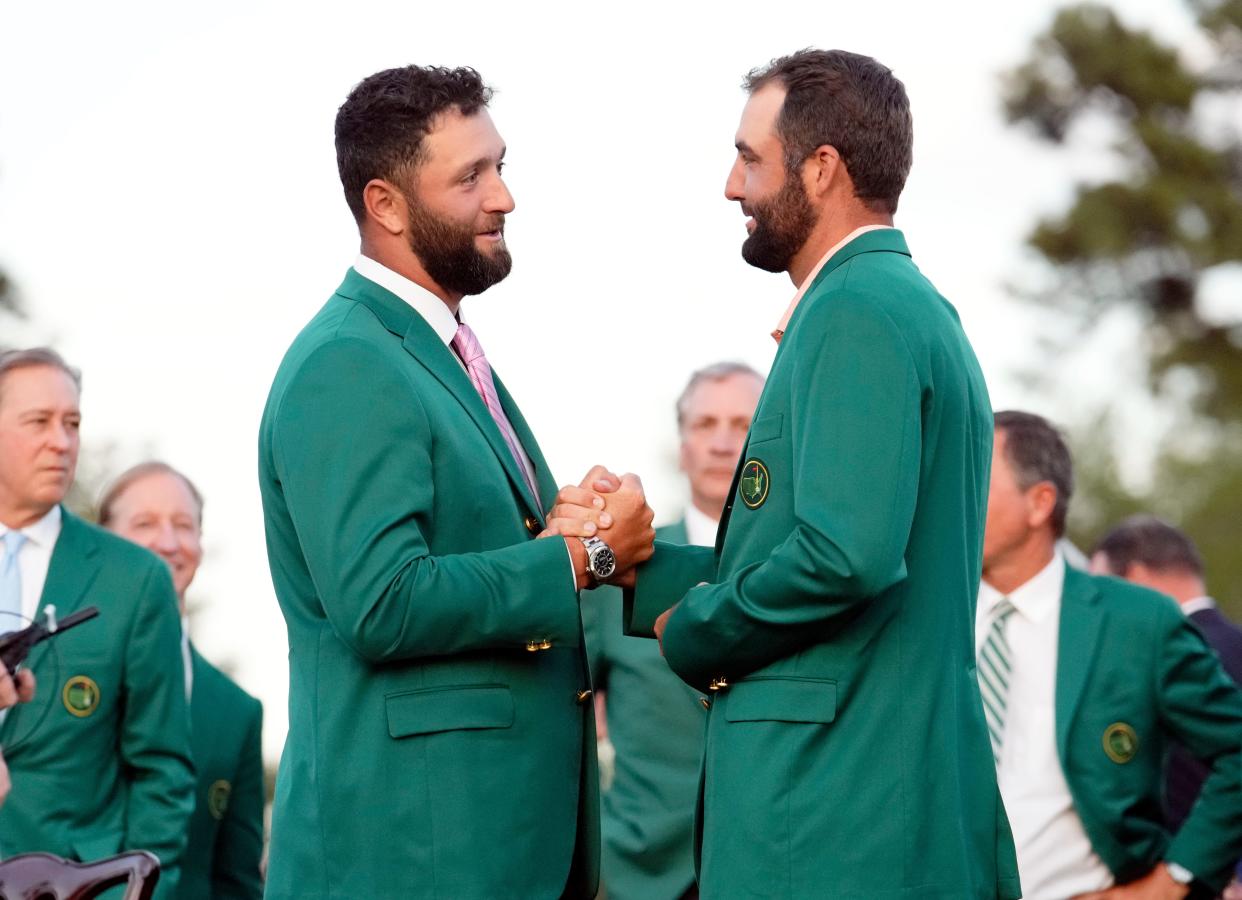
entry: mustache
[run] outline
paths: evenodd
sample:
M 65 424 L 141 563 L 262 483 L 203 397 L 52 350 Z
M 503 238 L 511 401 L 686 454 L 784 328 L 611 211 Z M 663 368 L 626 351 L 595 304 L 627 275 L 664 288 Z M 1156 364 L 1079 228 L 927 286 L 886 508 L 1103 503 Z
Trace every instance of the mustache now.
M 479 229 L 477 233 L 485 233 L 494 231 L 498 231 L 503 235 L 505 227 L 505 216 L 502 214 L 498 214 L 488 220 L 485 226 Z

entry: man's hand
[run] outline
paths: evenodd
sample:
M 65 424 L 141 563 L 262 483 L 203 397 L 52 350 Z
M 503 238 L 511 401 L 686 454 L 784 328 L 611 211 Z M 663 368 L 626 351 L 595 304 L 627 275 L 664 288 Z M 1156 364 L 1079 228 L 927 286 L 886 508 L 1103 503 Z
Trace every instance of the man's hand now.
M 2 663 L 0 663 L 0 709 L 7 709 L 21 702 L 28 702 L 33 698 L 36 685 L 33 672 L 23 669 L 17 673 L 16 678 L 12 677 Z
M 1161 862 L 1142 878 L 1129 883 L 1102 891 L 1078 895 L 1074 900 L 1180 900 L 1189 894 L 1189 886 L 1178 883 L 1171 877 L 1165 864 Z
M 8 768 L 2 754 L 0 754 L 0 806 L 2 806 L 10 791 L 11 785 L 10 777 Z
M 680 604 L 676 604 L 660 615 L 656 620 L 653 627 L 654 632 L 659 644 L 661 655 L 663 655 L 663 645 L 662 640 L 668 621 Z
M 604 494 L 606 513 L 611 515 L 612 525 L 604 526 L 601 521 L 599 535 L 611 548 L 616 558 L 616 573 L 608 582 L 631 588 L 634 584 L 633 568 L 649 559 L 654 551 L 655 530 L 652 526 L 654 514 L 647 502 L 641 481 L 637 475 L 628 473 L 621 478 L 616 490 Z
M 541 538 L 556 535 L 568 537 L 592 537 L 601 528 L 609 527 L 613 521 L 612 515 L 605 511 L 605 494 L 615 491 L 620 487 L 621 479 L 602 466 L 597 465 L 590 470 L 578 486 L 563 486 L 558 493 L 555 503 L 547 517 L 547 528 L 537 536 Z

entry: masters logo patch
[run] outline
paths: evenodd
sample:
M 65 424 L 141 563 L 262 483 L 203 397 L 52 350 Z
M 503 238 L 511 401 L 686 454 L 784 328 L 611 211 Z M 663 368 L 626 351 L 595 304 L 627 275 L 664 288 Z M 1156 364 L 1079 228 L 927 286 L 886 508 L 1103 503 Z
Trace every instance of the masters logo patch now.
M 210 815 L 217 820 L 221 820 L 226 812 L 231 792 L 231 785 L 229 781 L 221 779 L 212 784 L 208 792 L 208 807 Z
M 739 493 L 742 500 L 749 509 L 756 509 L 764 503 L 768 496 L 770 485 L 770 476 L 765 464 L 761 460 L 751 457 L 744 463 L 739 482 Z
M 1111 724 L 1106 730 L 1103 739 L 1103 746 L 1106 753 L 1111 760 L 1119 764 L 1127 763 L 1135 757 L 1138 747 L 1138 738 L 1134 729 L 1129 725 L 1123 722 Z
M 97 683 L 85 675 L 72 676 L 65 684 L 62 693 L 62 700 L 65 707 L 71 714 L 77 717 L 86 717 L 92 714 L 98 706 L 101 694 Z

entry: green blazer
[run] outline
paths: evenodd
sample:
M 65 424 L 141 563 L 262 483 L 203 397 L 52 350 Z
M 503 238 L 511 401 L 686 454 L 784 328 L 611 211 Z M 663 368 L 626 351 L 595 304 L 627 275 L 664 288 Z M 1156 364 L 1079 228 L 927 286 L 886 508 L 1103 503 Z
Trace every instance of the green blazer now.
M 47 604 L 54 605 L 59 618 L 90 604 L 99 607 L 99 616 L 35 648 L 27 661 L 39 685 L 32 702 L 11 709 L 0 730 L 0 737 L 13 788 L 0 813 L 0 855 L 45 851 L 79 861 L 94 861 L 126 850 L 149 849 L 161 859 L 162 872 L 156 897 L 173 897 L 191 809 L 194 780 L 178 606 L 167 566 L 150 552 L 90 524 L 62 508 L 62 530 L 54 548 L 37 616 L 42 620 Z
M 290 728 L 277 779 L 266 896 L 270 898 L 541 898 L 594 896 L 598 870 L 598 787 L 592 703 L 570 559 L 563 538 L 532 539 L 543 528 L 539 510 L 495 424 L 456 356 L 417 313 L 397 297 L 351 270 L 336 293 L 295 340 L 275 377 L 259 433 L 260 478 L 270 565 L 290 639 Z M 552 505 L 557 488 L 534 437 L 501 381 L 498 396 L 536 471 L 544 510 Z
M 614 588 L 600 588 L 582 604 L 593 681 L 597 688 L 607 692 L 608 732 L 617 754 L 612 785 L 602 798 L 602 880 L 610 900 L 678 900 L 694 882 L 693 829 L 705 719 L 701 693 L 687 686 L 670 670 L 654 640 L 622 635 L 621 593 Z M 684 521 L 659 528 L 657 538 L 673 544 L 687 543 Z
M 191 689 L 192 751 L 197 774 L 194 812 L 189 824 L 189 836 L 176 900 L 258 900 L 264 892 L 259 868 L 263 849 L 265 797 L 261 749 L 262 705 L 204 658 L 192 646 L 192 684 Z
M 1143 876 L 1161 859 L 1179 863 L 1218 893 L 1228 881 L 1242 848 L 1242 695 L 1196 627 L 1168 597 L 1112 578 L 1092 576 L 1067 566 L 1062 597 L 1056 691 L 1056 733 L 1059 756 L 1078 813 L 1095 850 L 1121 883 Z M 1175 740 L 1211 767 L 1198 801 L 1174 838 L 1162 823 L 1163 766 Z
M 658 545 L 627 601 L 630 631 L 649 632 L 656 614 L 680 601 L 663 634 L 666 660 L 686 682 L 715 696 L 708 718 L 697 846 L 701 890 L 708 898 L 1008 898 L 1020 896 L 1014 849 L 999 795 L 975 672 L 973 636 L 993 427 L 986 385 L 955 312 L 913 265 L 900 231 L 882 229 L 859 236 L 828 260 L 793 315 L 757 408 L 714 551 Z

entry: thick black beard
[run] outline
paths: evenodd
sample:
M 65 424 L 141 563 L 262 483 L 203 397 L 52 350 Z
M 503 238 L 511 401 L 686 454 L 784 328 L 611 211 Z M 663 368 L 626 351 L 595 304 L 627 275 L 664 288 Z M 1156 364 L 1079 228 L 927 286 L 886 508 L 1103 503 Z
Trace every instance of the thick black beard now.
M 411 201 L 410 207 L 408 239 L 411 248 L 432 280 L 447 292 L 465 295 L 478 295 L 505 278 L 509 274 L 512 264 L 511 255 L 506 247 L 499 247 L 493 255 L 484 254 L 475 245 L 476 229 L 474 223 L 464 227 L 446 219 L 437 216 L 423 205 Z M 498 216 L 498 227 L 503 233 L 503 216 Z
M 791 260 L 806 242 L 815 224 L 815 214 L 801 179 L 796 173 L 787 173 L 785 183 L 777 193 L 769 199 L 750 203 L 750 213 L 755 223 L 755 229 L 742 244 L 742 255 L 745 261 L 755 267 L 774 273 L 787 271 Z

